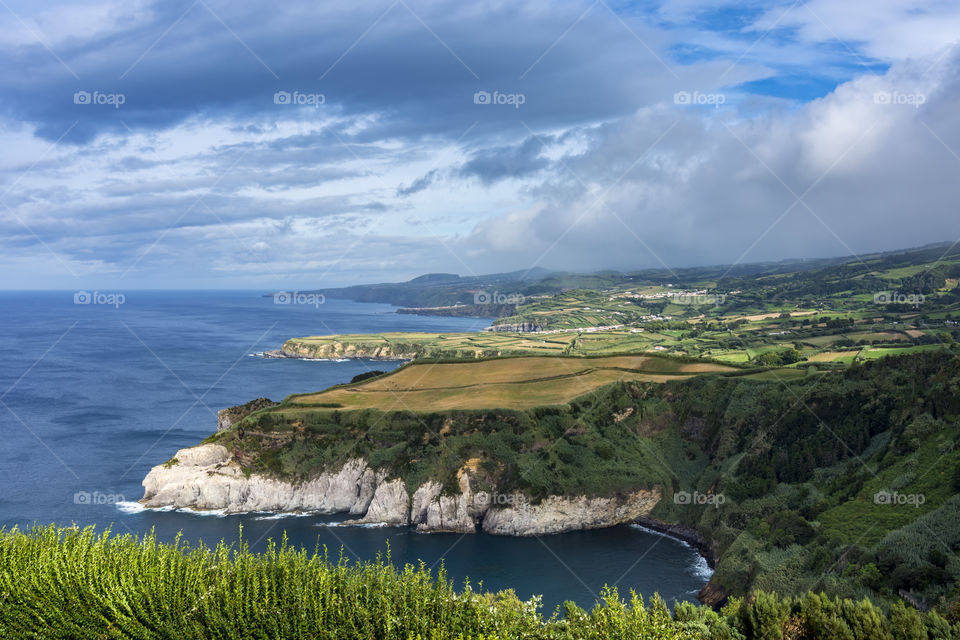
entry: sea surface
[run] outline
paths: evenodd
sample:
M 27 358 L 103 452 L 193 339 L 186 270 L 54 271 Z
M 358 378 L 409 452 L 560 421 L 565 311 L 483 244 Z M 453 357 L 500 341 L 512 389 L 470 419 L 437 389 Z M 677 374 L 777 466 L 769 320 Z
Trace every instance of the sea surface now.
M 393 369 L 399 363 L 362 361 L 312 361 L 260 358 L 254 354 L 279 347 L 287 338 L 310 335 L 388 331 L 478 331 L 490 320 L 399 315 L 393 306 L 326 299 L 322 304 L 278 304 L 256 291 L 145 291 L 89 292 L 86 298 L 67 292 L 0 292 L 0 527 L 46 524 L 110 527 L 115 534 L 155 532 L 166 541 L 180 533 L 191 542 L 237 541 L 240 534 L 256 551 L 285 534 L 291 543 L 326 551 L 332 559 L 366 560 L 388 553 L 395 564 L 423 562 L 436 571 L 442 566 L 460 588 L 466 579 L 486 590 L 514 589 L 521 599 L 540 594 L 547 614 L 566 599 L 591 608 L 604 585 L 617 586 L 622 595 L 633 588 L 647 597 L 658 591 L 667 601 L 691 600 L 710 575 L 704 560 L 687 544 L 631 526 L 520 539 L 485 535 L 423 534 L 404 528 L 335 526 L 346 517 L 199 514 L 190 512 L 143 510 L 136 502 L 142 495 L 141 481 L 150 468 L 169 459 L 177 449 L 194 445 L 216 430 L 216 410 L 262 396 L 278 400 L 289 394 L 318 390 L 373 369 Z

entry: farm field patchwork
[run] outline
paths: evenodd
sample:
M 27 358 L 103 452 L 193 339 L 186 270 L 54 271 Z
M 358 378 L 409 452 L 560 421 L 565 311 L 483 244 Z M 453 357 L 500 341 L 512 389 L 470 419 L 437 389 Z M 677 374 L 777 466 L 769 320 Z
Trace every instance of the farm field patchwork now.
M 374 408 L 382 410 L 442 411 L 452 409 L 498 408 L 519 409 L 548 405 L 562 404 L 605 385 L 622 380 L 661 382 L 686 378 L 705 373 L 719 373 L 735 371 L 733 367 L 708 362 L 690 363 L 654 356 L 637 355 L 593 358 L 521 357 L 458 363 L 417 363 L 406 366 L 395 373 L 358 384 L 332 388 L 322 392 L 297 396 L 290 399 L 290 409 L 300 405 L 314 412 L 320 403 L 342 410 Z

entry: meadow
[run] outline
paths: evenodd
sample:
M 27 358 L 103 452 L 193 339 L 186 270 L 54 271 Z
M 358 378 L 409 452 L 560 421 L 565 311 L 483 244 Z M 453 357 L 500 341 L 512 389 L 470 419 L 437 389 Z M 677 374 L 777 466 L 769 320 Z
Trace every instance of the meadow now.
M 478 409 L 489 408 L 520 409 L 563 404 L 608 384 L 620 381 L 660 382 L 683 379 L 694 375 L 735 371 L 733 367 L 707 362 L 683 362 L 675 359 L 646 355 L 572 358 L 568 357 L 519 357 L 492 359 L 475 362 L 435 362 L 413 363 L 391 374 L 355 384 L 339 386 L 322 392 L 290 397 L 287 404 L 291 406 L 325 406 L 341 409 L 371 409 L 427 412 L 457 409 Z

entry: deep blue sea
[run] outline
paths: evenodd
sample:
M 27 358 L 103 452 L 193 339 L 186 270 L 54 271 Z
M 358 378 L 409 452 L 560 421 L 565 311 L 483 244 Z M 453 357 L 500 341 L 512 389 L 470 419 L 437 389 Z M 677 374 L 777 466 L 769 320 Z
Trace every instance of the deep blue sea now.
M 685 544 L 629 526 L 522 539 L 483 535 L 423 534 L 404 528 L 366 528 L 325 526 L 344 517 L 246 515 L 224 516 L 142 511 L 134 504 L 142 495 L 141 480 L 151 467 L 169 459 L 177 449 L 195 444 L 216 430 L 216 410 L 262 396 L 278 400 L 289 394 L 318 390 L 374 368 L 393 368 L 397 363 L 360 361 L 330 362 L 259 358 L 251 354 L 279 347 L 287 338 L 309 335 L 387 331 L 472 331 L 488 325 L 489 320 L 399 315 L 388 305 L 329 300 L 322 304 L 278 304 L 254 291 L 124 291 L 122 304 L 102 293 L 88 304 L 76 304 L 71 292 L 0 292 L 0 527 L 56 523 L 112 527 L 114 534 L 155 531 L 168 541 L 181 531 L 188 541 L 236 541 L 240 532 L 255 550 L 286 533 L 291 542 L 311 548 L 326 546 L 334 560 L 341 552 L 351 560 L 372 558 L 388 549 L 395 564 L 422 561 L 436 569 L 442 562 L 459 587 L 467 577 L 487 590 L 514 589 L 522 599 L 540 593 L 547 615 L 565 599 L 590 608 L 603 585 L 616 585 L 623 594 L 632 587 L 646 596 L 658 592 L 668 601 L 691 600 L 710 574 L 703 560 Z

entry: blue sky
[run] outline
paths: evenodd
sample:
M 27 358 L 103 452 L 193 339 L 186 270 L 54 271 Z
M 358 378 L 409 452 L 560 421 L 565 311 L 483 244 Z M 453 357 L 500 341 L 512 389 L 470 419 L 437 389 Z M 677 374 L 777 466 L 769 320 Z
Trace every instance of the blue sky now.
M 363 2 L 343 7 L 307 2 L 241 4 L 217 1 L 49 3 L 3 0 L 0 40 L 0 265 L 7 288 L 246 287 L 272 289 L 400 279 L 435 270 L 471 274 L 539 267 L 568 270 L 623 269 L 838 255 L 956 240 L 960 130 L 957 118 L 959 5 L 941 1 L 650 2 Z

